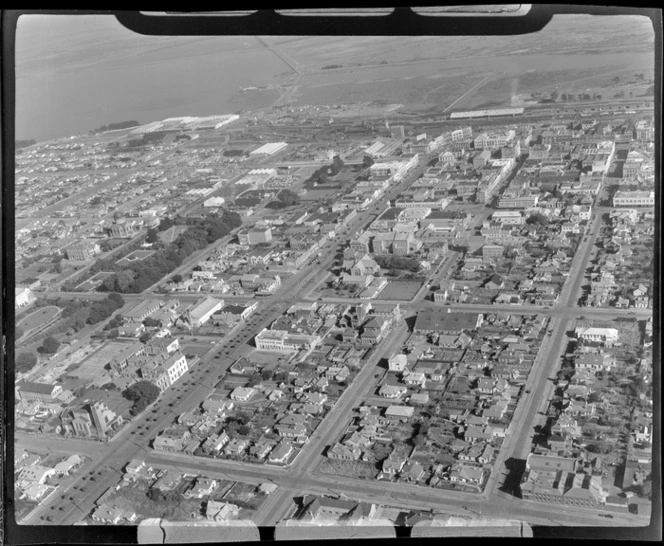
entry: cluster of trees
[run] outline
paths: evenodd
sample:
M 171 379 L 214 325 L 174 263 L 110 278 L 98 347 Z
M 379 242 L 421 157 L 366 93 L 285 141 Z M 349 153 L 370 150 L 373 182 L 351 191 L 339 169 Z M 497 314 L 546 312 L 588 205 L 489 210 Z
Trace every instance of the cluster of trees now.
M 414 446 L 419 446 L 423 445 L 426 441 L 428 431 L 430 427 L 430 419 L 425 417 L 421 422 L 415 425 L 416 430 L 411 440 Z
M 86 320 L 87 324 L 96 324 L 107 319 L 118 309 L 124 306 L 124 300 L 118 293 L 111 293 L 103 300 L 94 302 L 90 307 L 89 315 Z
M 91 268 L 91 272 L 102 271 L 107 271 L 115 273 L 105 279 L 97 289 L 99 291 L 112 291 L 122 293 L 139 293 L 156 283 L 182 264 L 188 256 L 229 234 L 232 230 L 241 225 L 241 217 L 236 213 L 226 211 L 222 215 L 213 214 L 203 219 L 176 220 L 177 223 L 184 222 L 189 224 L 188 229 L 180 234 L 172 244 L 158 248 L 155 253 L 143 260 L 126 266 L 118 266 L 115 260 L 100 260 Z M 172 220 L 161 222 L 159 228 L 169 229 L 173 224 Z
M 592 100 L 601 100 L 603 95 L 595 94 L 591 95 L 587 93 L 580 93 L 576 94 L 568 93 L 562 93 L 560 96 L 560 100 L 565 101 L 583 100 L 587 101 Z
M 225 150 L 223 153 L 224 156 L 229 157 L 233 157 L 245 155 L 248 155 L 245 151 L 236 149 L 228 149 L 230 150 Z
M 38 360 L 36 356 L 32 353 L 21 353 L 16 356 L 15 361 L 15 371 L 18 372 L 23 373 L 27 372 L 33 368 L 37 364 Z
M 226 432 L 230 437 L 234 437 L 238 435 L 246 436 L 250 434 L 251 428 L 247 425 L 250 421 L 250 416 L 246 414 L 240 413 L 236 415 L 231 417 L 230 417 L 224 428 Z
M 331 165 L 322 167 L 318 169 L 305 181 L 304 186 L 306 188 L 311 188 L 319 185 L 328 183 L 330 178 L 334 177 L 340 172 L 344 165 L 344 164 L 339 156 L 335 156 Z
M 136 415 L 140 413 L 151 404 L 156 401 L 160 394 L 160 389 L 150 381 L 143 380 L 135 383 L 122 392 L 122 396 L 126 399 L 132 401 L 133 405 L 130 411 L 131 415 Z
M 300 203 L 300 199 L 298 195 L 294 192 L 287 189 L 282 189 L 277 195 L 277 200 L 269 202 L 266 206 L 266 208 L 274 209 L 278 209 L 285 208 L 291 206 L 297 205 Z
M 405 270 L 413 272 L 417 272 L 420 266 L 416 259 L 402 256 L 386 255 L 374 256 L 374 259 L 381 268 L 392 270 Z
M 166 137 L 167 133 L 163 131 L 155 131 L 157 132 L 144 133 L 141 138 L 128 140 L 125 144 L 125 148 L 130 148 L 143 147 L 151 144 L 155 144 L 161 141 Z
M 548 219 L 544 214 L 540 213 L 535 213 L 531 215 L 526 219 L 526 224 L 531 225 L 535 225 L 541 227 L 546 227 L 548 224 Z
M 89 134 L 94 134 L 108 131 L 124 129 L 140 125 L 138 121 L 133 120 L 129 121 L 124 121 L 115 123 L 111 123 L 107 125 L 103 125 L 98 128 L 91 130 Z
M 55 354 L 58 350 L 61 344 L 58 340 L 51 336 L 47 336 L 43 341 L 41 346 L 37 348 L 37 352 L 44 354 Z

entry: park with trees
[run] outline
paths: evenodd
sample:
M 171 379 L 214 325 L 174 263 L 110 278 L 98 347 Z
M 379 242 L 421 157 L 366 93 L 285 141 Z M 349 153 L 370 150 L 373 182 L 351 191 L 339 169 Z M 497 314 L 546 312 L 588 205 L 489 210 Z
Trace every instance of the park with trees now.
M 158 243 L 158 231 L 148 232 L 148 236 L 153 242 L 154 253 L 143 260 L 127 265 L 118 265 L 117 260 L 98 260 L 91 268 L 89 274 L 93 275 L 102 271 L 112 273 L 97 288 L 98 292 L 139 293 L 158 282 L 165 276 L 182 264 L 185 259 L 193 253 L 204 248 L 231 233 L 231 231 L 241 225 L 241 218 L 237 213 L 226 211 L 222 213 L 213 213 L 204 218 L 176 218 L 175 220 L 163 219 L 157 230 L 163 231 L 175 225 L 186 225 L 187 229 L 181 233 L 173 243 L 166 245 Z

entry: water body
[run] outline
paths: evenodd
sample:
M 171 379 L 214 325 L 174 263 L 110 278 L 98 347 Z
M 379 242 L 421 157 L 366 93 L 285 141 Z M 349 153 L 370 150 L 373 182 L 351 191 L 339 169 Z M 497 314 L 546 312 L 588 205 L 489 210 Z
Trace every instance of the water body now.
M 283 61 L 253 37 L 181 37 L 137 35 L 121 26 L 113 16 L 27 15 L 19 19 L 16 40 L 16 138 L 41 140 L 83 133 L 104 124 L 134 119 L 144 123 L 173 116 L 221 114 L 267 106 L 279 96 L 275 87 L 293 79 L 293 72 Z M 381 89 L 389 96 L 389 87 L 411 85 L 416 95 L 424 79 L 489 71 L 511 75 L 545 71 L 595 69 L 612 65 L 646 69 L 653 64 L 653 34 L 648 20 L 641 17 L 615 18 L 591 18 L 587 16 L 565 16 L 537 35 L 479 39 L 475 37 L 401 37 L 396 50 L 393 38 L 380 37 L 274 37 L 271 41 L 305 66 L 316 70 L 327 64 L 397 62 L 421 57 L 438 56 L 428 62 L 321 72 L 304 76 L 299 94 L 299 100 L 333 102 L 343 98 L 366 100 L 357 87 Z M 238 95 L 239 88 L 271 86 L 273 88 Z M 408 89 L 400 93 L 409 98 Z
M 111 16 L 43 16 L 35 15 L 19 18 L 16 42 L 16 135 L 18 139 L 31 138 L 40 140 L 87 132 L 101 125 L 126 120 L 148 122 L 174 116 L 190 115 L 197 116 L 230 113 L 243 107 L 244 103 L 230 100 L 240 87 L 275 85 L 282 80 L 276 76 L 290 70 L 287 65 L 252 37 L 169 37 L 136 35 L 123 27 Z M 249 105 L 255 109 L 266 106 L 275 100 L 275 92 L 254 94 Z

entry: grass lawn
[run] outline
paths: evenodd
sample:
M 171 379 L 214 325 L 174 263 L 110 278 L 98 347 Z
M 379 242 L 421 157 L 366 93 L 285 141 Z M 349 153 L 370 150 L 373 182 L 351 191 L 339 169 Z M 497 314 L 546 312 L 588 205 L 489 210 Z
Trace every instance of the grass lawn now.
M 347 477 L 363 479 L 374 479 L 378 476 L 378 471 L 374 464 L 361 461 L 347 461 L 330 459 L 326 458 L 321 465 L 320 469 L 322 473 L 330 475 L 337 475 Z
M 26 332 L 43 325 L 54 319 L 62 311 L 58 306 L 47 306 L 33 312 L 20 321 L 17 325 Z
M 393 300 L 410 301 L 416 294 L 422 285 L 422 281 L 401 280 L 399 281 L 390 281 L 386 287 L 381 291 L 378 297 L 380 299 Z

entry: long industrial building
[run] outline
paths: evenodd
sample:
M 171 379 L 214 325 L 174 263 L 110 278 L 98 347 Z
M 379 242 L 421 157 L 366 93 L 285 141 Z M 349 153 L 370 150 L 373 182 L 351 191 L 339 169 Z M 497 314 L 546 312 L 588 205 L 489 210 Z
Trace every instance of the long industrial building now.
M 520 107 L 516 108 L 493 109 L 470 111 L 454 112 L 450 114 L 450 119 L 478 118 L 485 117 L 519 115 L 524 113 L 524 107 Z
M 250 155 L 273 155 L 284 149 L 288 144 L 285 142 L 269 142 L 250 152 Z

